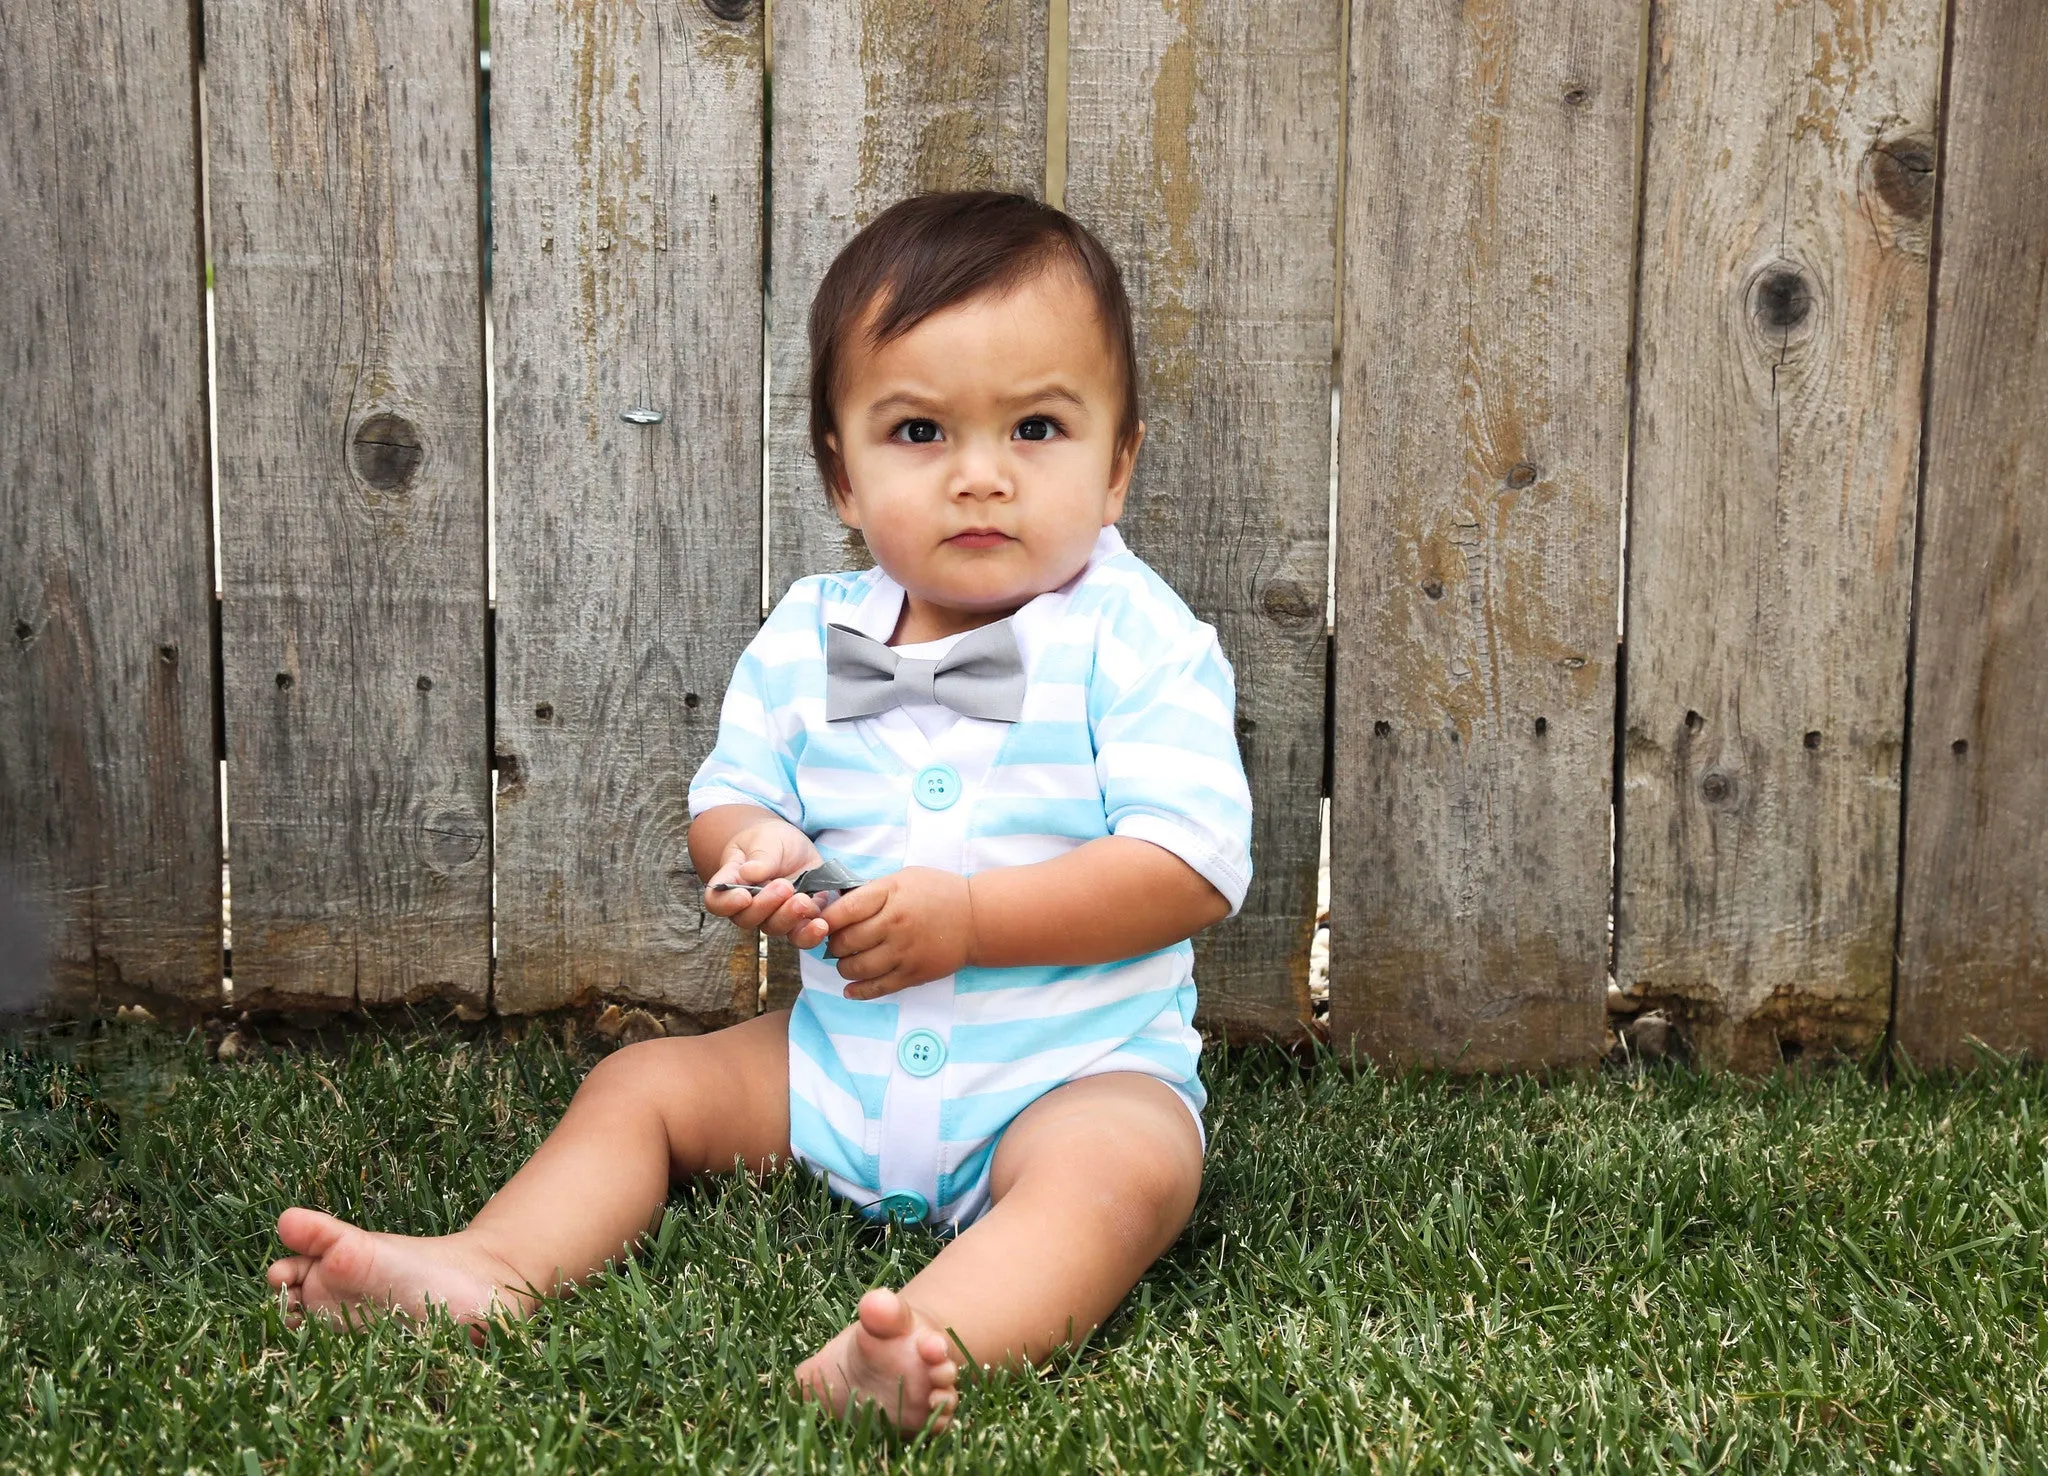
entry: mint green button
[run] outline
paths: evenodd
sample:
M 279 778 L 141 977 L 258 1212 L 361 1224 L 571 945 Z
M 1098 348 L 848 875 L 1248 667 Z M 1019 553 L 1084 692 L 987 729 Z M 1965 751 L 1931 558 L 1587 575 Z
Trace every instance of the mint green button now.
M 913 780 L 913 794 L 919 804 L 930 810 L 938 811 L 947 809 L 958 799 L 962 786 L 959 774 L 949 765 L 935 764 L 922 769 Z
M 929 1207 L 924 1197 L 913 1191 L 894 1191 L 862 1209 L 862 1214 L 871 1221 L 895 1220 L 911 1223 L 922 1222 L 928 1217 Z
M 948 1052 L 944 1041 L 933 1031 L 921 1028 L 907 1032 L 900 1041 L 897 1052 L 899 1063 L 906 1072 L 915 1077 L 924 1078 L 934 1075 L 944 1066 Z

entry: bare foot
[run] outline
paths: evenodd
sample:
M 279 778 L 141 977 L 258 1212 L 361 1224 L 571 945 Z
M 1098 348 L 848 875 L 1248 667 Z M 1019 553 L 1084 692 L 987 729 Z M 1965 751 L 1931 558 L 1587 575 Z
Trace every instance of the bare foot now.
M 877 1403 L 905 1432 L 946 1429 L 957 1401 L 957 1371 L 947 1337 L 893 1291 L 878 1289 L 867 1292 L 858 1304 L 856 1320 L 798 1368 L 797 1377 L 806 1398 L 816 1398 L 841 1417 L 856 1403 Z
M 369 1232 L 320 1211 L 292 1207 L 280 1215 L 279 1238 L 297 1254 L 272 1263 L 265 1279 L 284 1294 L 287 1311 L 294 1319 L 309 1314 L 342 1326 L 360 1322 L 366 1313 L 392 1311 L 415 1318 L 426 1318 L 430 1307 L 439 1307 L 457 1322 L 478 1323 L 497 1313 L 523 1314 L 533 1303 L 515 1269 L 466 1236 L 416 1237 Z

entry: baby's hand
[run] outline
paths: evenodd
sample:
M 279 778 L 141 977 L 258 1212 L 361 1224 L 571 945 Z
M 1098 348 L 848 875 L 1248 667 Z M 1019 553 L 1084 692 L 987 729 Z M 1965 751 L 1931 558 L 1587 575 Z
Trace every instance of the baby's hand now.
M 951 974 L 972 962 L 973 926 L 967 878 L 950 872 L 912 866 L 846 893 L 823 912 L 823 920 L 830 930 L 830 955 L 838 959 L 838 973 L 849 982 L 844 992 L 847 999 L 868 1000 Z
M 814 947 L 828 935 L 815 899 L 797 893 L 789 878 L 819 864 L 819 853 L 802 831 L 784 821 L 774 819 L 737 831 L 728 842 L 718 870 L 708 879 L 704 905 L 711 913 L 728 918 L 742 927 L 789 939 L 799 950 Z M 758 894 L 737 890 L 713 890 L 718 884 L 730 882 L 762 885 Z

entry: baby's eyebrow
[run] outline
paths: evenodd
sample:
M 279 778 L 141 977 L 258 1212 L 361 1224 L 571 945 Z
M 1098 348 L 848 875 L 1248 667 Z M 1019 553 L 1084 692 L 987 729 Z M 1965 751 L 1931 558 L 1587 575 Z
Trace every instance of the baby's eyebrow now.
M 872 403 L 865 413 L 870 420 L 879 420 L 905 410 L 927 412 L 941 408 L 938 402 L 907 391 L 896 391 Z
M 945 407 L 942 401 L 908 390 L 896 390 L 870 404 L 864 413 L 870 422 L 883 421 L 906 412 L 929 415 L 941 413 Z M 1080 394 L 1062 384 L 1056 383 L 1035 387 L 1018 394 L 1004 397 L 1010 407 L 1054 401 L 1085 410 L 1086 402 Z
M 1063 385 L 1053 384 L 1033 389 L 1025 393 L 1011 397 L 1011 404 L 1021 404 L 1054 400 L 1073 405 L 1078 408 L 1085 408 L 1086 403 L 1081 395 Z

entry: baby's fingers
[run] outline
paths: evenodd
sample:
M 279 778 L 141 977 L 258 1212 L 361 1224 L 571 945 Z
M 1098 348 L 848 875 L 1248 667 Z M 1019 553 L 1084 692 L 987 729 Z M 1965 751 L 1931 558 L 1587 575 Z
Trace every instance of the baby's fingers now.
M 888 927 L 879 917 L 849 924 L 841 924 L 831 929 L 829 955 L 835 958 L 848 958 L 868 951 L 883 943 L 888 935 Z M 833 921 L 834 909 L 827 909 L 824 920 L 830 925 Z
M 758 894 L 738 889 L 718 891 L 707 888 L 705 904 L 707 910 L 727 918 L 740 927 L 750 930 L 760 930 L 793 895 L 793 886 L 788 880 L 779 878 L 764 884 Z
M 811 896 L 793 891 L 782 899 L 760 926 L 760 930 L 772 937 L 786 937 L 799 948 L 813 947 L 824 935 L 819 919 L 819 908 Z

